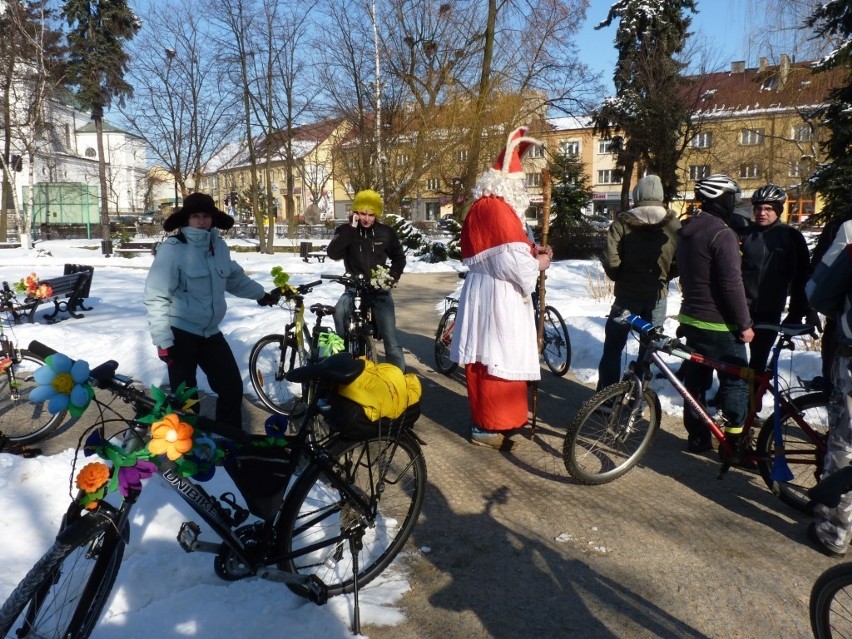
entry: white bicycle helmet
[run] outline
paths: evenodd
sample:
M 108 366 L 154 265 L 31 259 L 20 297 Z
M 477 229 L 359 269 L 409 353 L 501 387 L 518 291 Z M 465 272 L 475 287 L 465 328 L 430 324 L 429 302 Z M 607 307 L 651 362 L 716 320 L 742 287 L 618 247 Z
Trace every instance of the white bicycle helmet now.
M 782 207 L 786 200 L 786 196 L 785 192 L 780 186 L 770 183 L 758 188 L 754 193 L 751 199 L 752 205 L 769 204 L 775 207 Z
M 721 197 L 727 193 L 733 194 L 734 204 L 739 203 L 741 196 L 741 189 L 737 182 L 725 174 L 713 174 L 696 182 L 695 187 L 695 193 L 697 198 L 701 201 L 707 201 L 716 199 Z

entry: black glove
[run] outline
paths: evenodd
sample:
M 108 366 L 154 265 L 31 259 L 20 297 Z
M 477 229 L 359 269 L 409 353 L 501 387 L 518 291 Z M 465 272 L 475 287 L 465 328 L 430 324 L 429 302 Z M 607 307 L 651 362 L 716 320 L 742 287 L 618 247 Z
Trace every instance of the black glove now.
M 168 366 L 173 366 L 173 360 L 171 356 L 170 349 L 172 347 L 165 348 L 157 347 L 158 358 Z
M 280 289 L 274 289 L 273 291 L 265 293 L 257 302 L 260 306 L 273 306 L 277 304 L 280 299 L 281 295 Z

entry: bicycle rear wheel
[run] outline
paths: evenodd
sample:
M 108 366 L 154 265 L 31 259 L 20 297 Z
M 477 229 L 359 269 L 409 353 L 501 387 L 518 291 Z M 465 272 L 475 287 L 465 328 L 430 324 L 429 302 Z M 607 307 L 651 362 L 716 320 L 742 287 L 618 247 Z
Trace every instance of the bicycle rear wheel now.
M 457 307 L 451 307 L 445 311 L 439 322 L 435 337 L 434 348 L 436 366 L 436 370 L 442 374 L 449 375 L 457 368 L 458 364 L 449 358 L 453 330 L 456 318 L 457 311 Z
M 79 530 L 70 530 L 73 542 L 65 543 L 58 540 L 34 566 L 12 593 L 0 609 L 0 638 L 7 639 L 26 637 L 42 639 L 87 639 L 98 621 L 114 584 L 123 556 L 124 542 L 110 522 L 97 523 L 92 519 L 93 515 L 88 515 L 74 524 Z
M 300 350 L 292 339 L 285 335 L 276 334 L 263 337 L 254 345 L 250 353 L 249 368 L 251 384 L 260 401 L 273 412 L 283 415 L 289 415 L 295 405 L 303 396 L 303 384 L 289 382 L 285 377 L 288 372 L 307 363 L 308 359 L 307 350 Z M 310 339 L 308 331 L 304 328 L 304 345 L 310 345 Z
M 66 410 L 52 415 L 47 409 L 47 402 L 34 403 L 29 400 L 29 394 L 36 386 L 33 376 L 35 371 L 45 364 L 44 360 L 26 350 L 20 350 L 20 360 L 13 357 L 8 367 L 0 373 L 0 430 L 10 441 L 22 444 L 37 442 L 45 438 L 61 425 L 66 415 Z M 4 355 L 0 353 L 0 361 Z
M 563 447 L 563 458 L 567 471 L 581 483 L 590 485 L 607 483 L 623 475 L 636 465 L 647 450 L 654 435 L 659 428 L 661 417 L 661 407 L 655 392 L 649 388 L 644 389 L 644 398 L 633 411 L 630 406 L 636 386 L 632 381 L 626 380 L 606 387 L 591 397 L 581 408 L 568 428 Z
M 426 465 L 419 443 L 407 433 L 402 433 L 398 440 L 377 437 L 357 442 L 341 442 L 331 449 L 340 478 L 352 486 L 370 506 L 370 512 L 364 513 L 332 484 L 321 468 L 311 465 L 288 494 L 278 530 L 286 560 L 280 567 L 288 571 L 316 576 L 326 584 L 329 596 L 352 592 L 354 588 L 352 542 L 361 547 L 358 553 L 358 584 L 361 588 L 382 572 L 399 552 L 409 537 L 420 513 L 426 486 Z M 301 594 L 298 587 L 293 587 L 294 592 Z
M 847 562 L 833 566 L 821 574 L 812 587 L 809 604 L 811 626 L 815 639 L 833 639 L 852 638 L 852 563 Z
M 807 491 L 819 482 L 823 467 L 823 459 L 828 431 L 828 398 L 824 393 L 815 392 L 792 399 L 790 407 L 786 410 L 782 407 L 778 407 L 785 462 L 795 477 L 787 483 L 772 480 L 772 470 L 777 455 L 774 431 L 774 415 L 766 420 L 760 430 L 757 441 L 757 453 L 761 458 L 758 462 L 759 471 L 770 490 L 785 503 L 802 512 L 809 513 Z M 816 442 L 807 431 L 802 428 L 801 423 L 805 423 L 815 432 Z
M 567 327 L 560 313 L 553 306 L 545 306 L 544 331 L 542 349 L 542 354 L 546 364 L 555 375 L 563 377 L 569 368 L 571 359 L 571 345 Z

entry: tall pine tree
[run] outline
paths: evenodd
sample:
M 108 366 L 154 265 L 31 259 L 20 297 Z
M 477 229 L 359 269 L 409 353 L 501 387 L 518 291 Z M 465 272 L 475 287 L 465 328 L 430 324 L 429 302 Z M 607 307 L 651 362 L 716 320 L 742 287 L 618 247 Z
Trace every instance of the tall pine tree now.
M 825 203 L 821 215 L 824 221 L 852 218 L 852 4 L 847 0 L 832 0 L 816 8 L 806 22 L 807 27 L 815 29 L 815 37 L 821 37 L 842 43 L 837 48 L 819 62 L 815 68 L 818 73 L 834 69 L 846 69 L 845 82 L 830 91 L 826 105 L 817 110 L 812 119 L 820 122 L 829 132 L 829 138 L 821 144 L 828 162 L 819 167 L 810 179 L 811 186 L 823 196 Z
M 619 21 L 615 41 L 618 57 L 613 78 L 616 95 L 608 99 L 595 115 L 595 128 L 597 132 L 614 138 L 617 163 L 623 178 L 621 200 L 622 210 L 628 207 L 631 179 L 634 173 L 641 174 L 646 171 L 659 175 L 662 181 L 667 202 L 678 192 L 677 164 L 683 151 L 683 139 L 690 121 L 691 108 L 681 88 L 685 81 L 681 74 L 685 65 L 675 57 L 683 51 L 691 21 L 687 11 L 696 12 L 695 0 L 619 0 L 612 5 L 607 18 L 594 28 L 599 29 L 610 26 L 615 19 Z
M 108 256 L 111 252 L 105 157 L 103 143 L 103 114 L 116 98 L 121 105 L 125 97 L 132 95 L 132 86 L 124 79 L 129 59 L 123 45 L 135 36 L 141 26 L 137 17 L 130 8 L 127 0 L 66 0 L 61 14 L 71 28 L 68 34 L 69 62 L 69 71 L 72 82 L 77 88 L 76 95 L 81 107 L 90 111 L 95 124 L 98 156 L 101 203 L 100 219 L 103 252 Z

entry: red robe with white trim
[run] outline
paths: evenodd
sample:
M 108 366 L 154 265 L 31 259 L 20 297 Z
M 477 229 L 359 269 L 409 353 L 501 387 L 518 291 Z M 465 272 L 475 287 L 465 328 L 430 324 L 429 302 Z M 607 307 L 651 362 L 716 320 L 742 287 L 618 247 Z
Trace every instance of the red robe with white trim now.
M 505 430 L 523 426 L 527 420 L 527 382 L 541 379 L 534 312 L 530 295 L 535 288 L 539 273 L 539 264 L 519 217 L 503 199 L 495 196 L 484 196 L 473 204 L 464 222 L 461 235 L 462 259 L 469 269 L 460 297 L 451 350 L 451 359 L 467 366 L 468 390 L 473 420 L 478 427 L 490 430 Z

